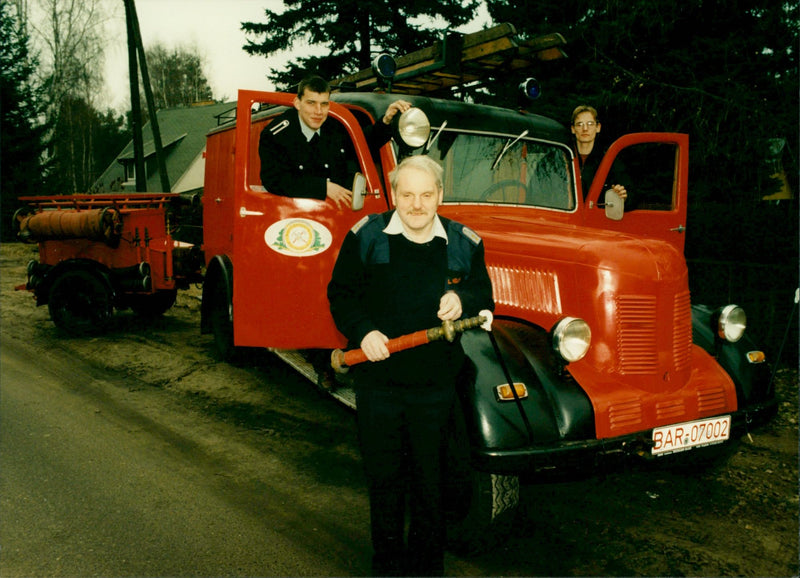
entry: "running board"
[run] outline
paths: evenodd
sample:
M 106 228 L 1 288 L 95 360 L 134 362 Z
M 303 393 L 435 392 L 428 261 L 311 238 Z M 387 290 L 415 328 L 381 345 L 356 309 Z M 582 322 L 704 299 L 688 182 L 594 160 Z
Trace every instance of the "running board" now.
M 356 409 L 356 395 L 352 385 L 352 379 L 345 375 L 335 373 L 331 370 L 330 375 L 320 376 L 313 364 L 302 351 L 271 349 L 274 354 L 309 380 L 321 391 L 331 396 L 352 409 Z M 331 382 L 332 388 L 325 387 L 320 383 L 323 378 Z

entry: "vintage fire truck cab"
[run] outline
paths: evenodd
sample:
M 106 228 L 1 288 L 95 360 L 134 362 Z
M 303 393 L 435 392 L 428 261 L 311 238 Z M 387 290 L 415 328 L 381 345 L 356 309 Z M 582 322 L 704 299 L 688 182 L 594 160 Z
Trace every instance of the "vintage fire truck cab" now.
M 483 238 L 496 304 L 493 331 L 469 330 L 460 337 L 471 363 L 458 387 L 475 481 L 474 514 L 479 523 L 495 520 L 515 505 L 519 478 L 593 466 L 605 458 L 681 461 L 726 447 L 749 427 L 771 416 L 775 404 L 764 357 L 746 336 L 744 314 L 736 305 L 714 304 L 715 309 L 692 304 L 683 250 L 687 209 L 688 137 L 682 134 L 643 133 L 627 135 L 613 144 L 592 183 L 581 183 L 568 129 L 555 121 L 520 111 L 405 95 L 430 121 L 430 136 L 416 149 L 397 139 L 377 151 L 369 151 L 362 128 L 379 120 L 396 95 L 335 92 L 328 122 L 341 122 L 351 136 L 363 177 L 356 209 L 337 209 L 332 202 L 276 196 L 260 184 L 258 146 L 260 131 L 293 100 L 293 95 L 240 90 L 235 121 L 208 134 L 204 203 L 204 250 L 207 265 L 202 304 L 202 326 L 226 356 L 236 347 L 267 347 L 317 380 L 322 368 L 304 363 L 312 354 L 346 346 L 330 316 L 325 290 L 341 243 L 348 230 L 367 214 L 392 209 L 387 176 L 403 154 L 428 154 L 443 165 L 445 193 L 441 214 L 466 224 Z M 623 203 L 605 192 L 615 179 L 623 179 L 630 197 Z M 351 406 L 355 401 L 344 379 L 331 392 Z

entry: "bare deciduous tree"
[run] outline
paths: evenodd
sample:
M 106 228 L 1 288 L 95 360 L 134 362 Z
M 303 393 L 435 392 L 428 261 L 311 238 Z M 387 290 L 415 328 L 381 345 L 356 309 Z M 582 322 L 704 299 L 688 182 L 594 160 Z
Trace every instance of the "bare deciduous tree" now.
M 154 97 L 156 108 L 170 108 L 178 106 L 187 106 L 197 102 L 212 100 L 213 96 L 204 71 L 204 62 L 196 48 L 175 47 L 170 49 L 159 43 L 150 47 L 145 51 L 150 79 Z
M 31 6 L 34 16 L 30 19 L 32 36 L 41 50 L 40 74 L 47 83 L 53 105 L 56 109 L 65 96 L 81 97 L 91 103 L 103 80 L 102 71 L 104 54 L 106 14 L 102 0 L 35 0 Z
M 87 189 L 88 183 L 79 176 L 95 174 L 91 124 L 93 119 L 85 117 L 84 113 L 91 109 L 102 86 L 106 15 L 102 0 L 34 0 L 28 7 L 31 11 L 28 22 L 34 43 L 39 49 L 40 64 L 38 74 L 47 96 L 47 125 L 55 128 L 51 140 L 50 155 L 57 178 L 53 179 L 62 192 L 76 192 Z

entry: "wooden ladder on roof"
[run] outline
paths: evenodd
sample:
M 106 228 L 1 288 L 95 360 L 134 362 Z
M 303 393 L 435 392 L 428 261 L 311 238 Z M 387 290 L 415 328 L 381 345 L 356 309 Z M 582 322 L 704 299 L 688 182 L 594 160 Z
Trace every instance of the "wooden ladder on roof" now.
M 563 47 L 567 43 L 562 35 L 557 33 L 540 36 L 526 40 L 518 40 L 515 27 L 508 22 L 485 30 L 469 34 L 451 33 L 434 45 L 398 58 L 396 74 L 391 83 L 391 92 L 416 95 L 435 93 L 451 88 L 477 82 L 491 76 L 523 71 L 532 67 L 538 62 L 560 59 L 566 57 Z M 371 68 L 331 81 L 334 90 L 372 91 L 386 88 Z

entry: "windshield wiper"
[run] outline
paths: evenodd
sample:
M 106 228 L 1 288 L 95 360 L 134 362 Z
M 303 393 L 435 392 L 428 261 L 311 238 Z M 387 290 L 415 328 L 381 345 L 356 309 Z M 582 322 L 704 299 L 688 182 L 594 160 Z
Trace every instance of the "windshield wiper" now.
M 518 136 L 512 141 L 507 142 L 506 144 L 498 155 L 491 167 L 491 171 L 495 170 L 505 153 L 512 147 L 521 139 L 527 135 L 529 131 L 526 129 Z
M 428 153 L 433 145 L 440 135 L 447 124 L 447 123 L 446 119 L 431 140 L 430 139 L 425 149 L 425 152 Z

